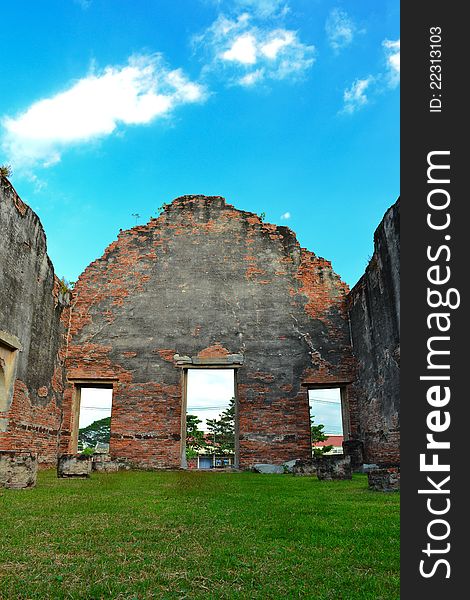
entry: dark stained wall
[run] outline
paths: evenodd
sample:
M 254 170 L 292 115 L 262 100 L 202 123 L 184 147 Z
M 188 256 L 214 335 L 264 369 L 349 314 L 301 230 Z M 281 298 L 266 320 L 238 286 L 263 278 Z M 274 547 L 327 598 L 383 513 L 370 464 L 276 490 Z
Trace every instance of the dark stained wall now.
M 73 452 L 77 417 L 77 387 L 88 381 L 114 381 L 110 453 L 145 467 L 180 467 L 183 384 L 182 369 L 173 356 L 177 355 L 199 361 L 230 361 L 234 355 L 243 357 L 238 372 L 240 466 L 245 467 L 257 462 L 277 462 L 310 456 L 310 428 L 306 385 L 349 384 L 354 378 L 354 362 L 350 350 L 350 336 L 346 301 L 347 287 L 333 271 L 329 262 L 300 247 L 292 230 L 263 222 L 256 214 L 237 210 L 221 197 L 184 196 L 170 203 L 159 218 L 121 233 L 100 258 L 92 263 L 79 278 L 73 294 L 70 334 L 68 344 L 67 371 L 71 382 L 65 395 L 61 450 Z
M 64 347 L 67 316 L 65 312 L 66 300 L 60 291 L 60 285 L 47 254 L 45 234 L 37 215 L 20 199 L 7 179 L 0 177 L 0 369 L 4 375 L 13 374 L 11 382 L 3 387 L 0 402 L 0 450 L 28 450 L 37 452 L 40 463 L 55 464 L 58 444 L 58 432 L 61 421 L 61 408 L 64 383 Z
M 379 463 L 400 463 L 399 448 L 400 404 L 399 386 L 400 338 L 400 216 L 399 200 L 386 213 L 374 236 L 374 254 L 363 276 L 350 292 L 348 299 L 353 351 L 358 361 L 358 377 L 356 385 L 355 431 L 357 436 L 364 444 L 366 462 Z

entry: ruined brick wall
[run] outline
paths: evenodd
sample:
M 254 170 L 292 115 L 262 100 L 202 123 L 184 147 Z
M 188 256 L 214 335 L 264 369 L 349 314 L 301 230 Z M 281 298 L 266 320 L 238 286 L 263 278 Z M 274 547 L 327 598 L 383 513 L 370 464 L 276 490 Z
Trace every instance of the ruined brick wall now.
M 23 450 L 37 452 L 39 462 L 43 464 L 55 464 L 57 452 L 64 378 L 65 307 L 67 302 L 60 291 L 60 287 L 47 254 L 45 235 L 38 217 L 18 196 L 6 177 L 0 179 L 0 450 Z
M 374 236 L 374 253 L 363 276 L 351 291 L 348 298 L 353 350 L 358 361 L 357 400 L 355 411 L 357 437 L 364 442 L 365 461 L 375 463 L 399 463 L 399 409 L 400 403 L 399 386 L 400 338 L 400 243 L 399 231 L 400 221 L 399 200 L 386 213 Z
M 77 416 L 73 392 L 73 381 L 114 380 L 110 452 L 116 457 L 124 457 L 143 467 L 180 467 L 183 372 L 174 359 L 175 354 L 201 361 L 230 359 L 232 355 L 242 355 L 243 363 L 237 372 L 239 411 L 240 464 L 243 468 L 257 462 L 277 462 L 310 456 L 309 408 L 305 385 L 349 383 L 354 379 L 346 304 L 347 289 L 327 261 L 300 247 L 291 229 L 262 222 L 256 214 L 237 210 L 220 197 L 184 196 L 167 206 L 159 218 L 124 232 L 81 275 L 74 289 L 66 369 L 71 382 L 65 394 L 61 450 L 74 451 L 72 436 Z

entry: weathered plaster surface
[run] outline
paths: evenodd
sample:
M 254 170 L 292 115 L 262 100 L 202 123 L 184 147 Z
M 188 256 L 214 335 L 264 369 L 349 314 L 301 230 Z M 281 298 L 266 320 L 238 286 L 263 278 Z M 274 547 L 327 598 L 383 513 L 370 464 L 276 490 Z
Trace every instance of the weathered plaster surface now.
M 364 460 L 368 463 L 399 463 L 400 407 L 399 369 L 400 357 L 400 215 L 398 200 L 386 213 L 374 236 L 374 253 L 364 275 L 350 292 L 348 299 L 351 327 L 353 350 L 358 362 L 358 375 L 356 386 L 357 405 L 355 409 L 356 422 L 356 435 L 364 442 Z
M 60 293 L 60 286 L 47 254 L 45 234 L 38 217 L 18 196 L 9 182 L 4 178 L 0 179 L 0 367 L 4 375 L 4 388 L 0 404 L 0 450 L 26 450 L 37 452 L 39 463 L 55 463 L 57 452 L 57 438 L 61 420 L 61 406 L 64 372 L 64 351 L 65 325 L 61 321 L 67 301 Z

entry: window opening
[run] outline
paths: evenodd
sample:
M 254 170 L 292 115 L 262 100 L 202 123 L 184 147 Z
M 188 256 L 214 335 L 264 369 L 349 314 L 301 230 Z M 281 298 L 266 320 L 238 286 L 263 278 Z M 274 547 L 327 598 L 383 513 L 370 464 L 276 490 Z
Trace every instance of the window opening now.
M 325 389 L 310 389 L 308 393 L 309 400 L 311 433 L 312 439 L 312 456 L 324 454 L 342 454 L 343 430 L 341 394 L 341 388 L 329 388 Z
M 80 390 L 80 402 L 78 440 L 78 450 L 83 451 L 91 448 L 94 452 L 109 453 L 109 448 L 111 425 L 112 401 L 112 396 L 113 392 L 112 387 L 84 387 L 82 386 Z

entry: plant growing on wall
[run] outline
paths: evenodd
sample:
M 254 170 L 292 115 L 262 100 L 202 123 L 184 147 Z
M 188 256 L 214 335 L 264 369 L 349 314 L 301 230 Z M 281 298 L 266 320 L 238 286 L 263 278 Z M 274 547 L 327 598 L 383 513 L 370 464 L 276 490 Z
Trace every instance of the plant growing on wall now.
M 12 170 L 10 165 L 1 165 L 0 168 L 0 179 L 10 177 L 12 173 Z
M 75 282 L 69 281 L 62 277 L 60 280 L 60 291 L 63 295 L 72 291 L 75 284 Z

